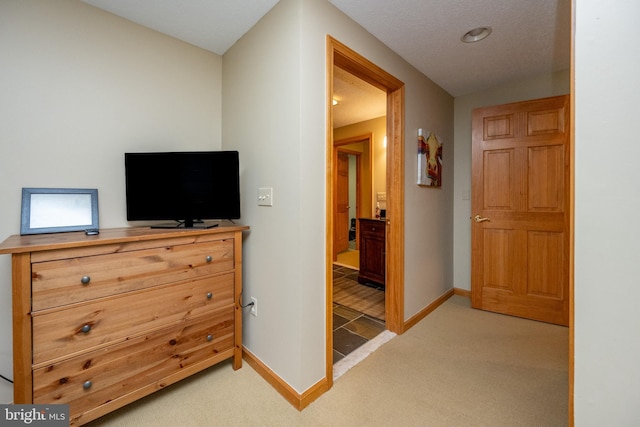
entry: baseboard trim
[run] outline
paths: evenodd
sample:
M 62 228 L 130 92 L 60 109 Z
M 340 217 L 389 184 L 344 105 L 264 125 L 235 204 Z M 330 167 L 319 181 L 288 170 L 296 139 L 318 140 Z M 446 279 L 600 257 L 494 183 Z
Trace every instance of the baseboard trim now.
M 269 368 L 244 346 L 243 349 L 243 359 L 266 381 L 292 405 L 297 410 L 301 411 L 330 389 L 329 382 L 326 378 L 323 378 L 303 393 L 301 395 Z M 404 324 L 403 332 L 405 332 L 416 324 L 454 295 L 458 295 L 471 298 L 471 292 L 463 289 L 454 288 L 449 290 L 418 313 L 407 320 Z
M 471 291 L 458 288 L 454 288 L 454 295 L 462 296 L 464 297 L 471 298 Z
M 303 393 L 299 393 L 290 386 L 247 349 L 243 346 L 243 358 L 247 363 L 297 410 L 301 411 L 324 393 L 330 389 L 326 378 L 322 379 Z
M 455 293 L 454 289 L 450 289 L 422 310 L 404 322 L 404 328 L 403 332 L 405 332 L 415 325 L 454 295 Z

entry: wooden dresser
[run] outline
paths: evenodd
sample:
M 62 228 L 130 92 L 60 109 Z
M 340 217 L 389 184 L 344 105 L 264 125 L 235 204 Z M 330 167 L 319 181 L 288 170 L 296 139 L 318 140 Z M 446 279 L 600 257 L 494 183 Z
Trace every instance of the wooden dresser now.
M 14 403 L 70 404 L 71 425 L 83 424 L 226 359 L 233 358 L 233 369 L 242 366 L 242 314 L 240 304 L 242 288 L 242 233 L 248 226 L 227 226 L 205 230 L 158 230 L 146 228 L 103 229 L 98 236 L 87 236 L 82 232 L 8 237 L 0 246 L 0 254 L 12 254 L 14 385 Z
M 359 268 L 358 283 L 364 283 L 372 282 L 383 287 L 385 286 L 386 261 L 386 220 L 359 218 L 359 234 L 360 238 L 359 243 Z

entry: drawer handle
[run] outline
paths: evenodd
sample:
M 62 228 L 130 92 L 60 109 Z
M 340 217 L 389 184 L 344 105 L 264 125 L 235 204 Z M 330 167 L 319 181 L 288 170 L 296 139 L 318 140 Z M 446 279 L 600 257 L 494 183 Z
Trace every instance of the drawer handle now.
M 212 256 L 208 255 L 207 257 L 206 255 L 206 262 L 208 262 L 208 263 L 212 261 Z
M 86 285 L 87 283 L 88 285 L 91 280 L 90 276 L 83 276 L 81 279 L 81 283 L 85 285 Z
M 209 334 L 210 335 L 207 335 L 206 339 L 208 340 L 206 341 L 210 341 L 209 342 L 213 340 L 213 336 Z
M 83 333 L 87 333 L 90 332 L 91 328 L 91 325 L 87 324 L 85 324 L 81 329 L 81 330 Z
M 211 299 L 213 295 L 211 292 L 208 292 L 206 295 L 207 299 Z
M 92 386 L 92 382 L 88 380 L 83 383 L 83 389 L 87 390 L 91 388 Z

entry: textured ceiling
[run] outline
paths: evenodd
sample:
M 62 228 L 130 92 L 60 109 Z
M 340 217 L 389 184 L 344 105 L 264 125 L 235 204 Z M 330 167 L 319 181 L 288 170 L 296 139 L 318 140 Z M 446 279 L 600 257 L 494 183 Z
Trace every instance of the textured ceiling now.
M 568 69 L 570 65 L 570 46 L 571 0 L 327 0 L 338 8 L 453 96 L 459 96 L 490 88 L 503 83 L 539 74 Z M 276 4 L 279 0 L 82 0 L 87 3 L 213 52 L 222 55 Z M 460 38 L 465 32 L 480 26 L 491 26 L 493 31 L 485 40 L 471 44 L 461 42 Z M 344 89 L 363 97 L 368 91 L 366 87 L 350 80 L 343 82 L 338 75 L 335 84 L 336 96 L 348 96 L 338 93 Z M 378 103 L 361 99 L 359 108 L 334 108 L 334 118 L 342 124 L 356 119 L 340 116 L 349 113 L 361 113 L 366 106 Z
M 504 82 L 542 73 L 567 69 L 570 65 L 570 0 L 332 0 L 328 0 L 453 96 L 462 95 L 489 88 Z M 489 37 L 477 43 L 463 43 L 460 39 L 465 32 L 480 26 L 490 26 L 493 31 Z
M 333 122 L 334 128 L 336 128 L 386 115 L 386 93 L 379 89 L 335 66 L 334 71 L 333 98 L 339 103 L 333 106 Z

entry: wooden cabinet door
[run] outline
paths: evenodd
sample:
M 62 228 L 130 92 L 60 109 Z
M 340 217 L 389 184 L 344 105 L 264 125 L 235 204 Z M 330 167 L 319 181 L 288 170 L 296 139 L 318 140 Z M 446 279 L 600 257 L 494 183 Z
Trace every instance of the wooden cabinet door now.
M 376 220 L 360 219 L 360 266 L 358 280 L 361 284 L 370 281 L 381 285 L 385 285 L 386 261 L 386 239 L 385 235 L 386 229 L 386 225 L 384 221 Z
M 569 312 L 569 155 L 569 95 L 478 109 L 473 112 L 472 173 L 472 307 L 480 309 L 568 326 Z

